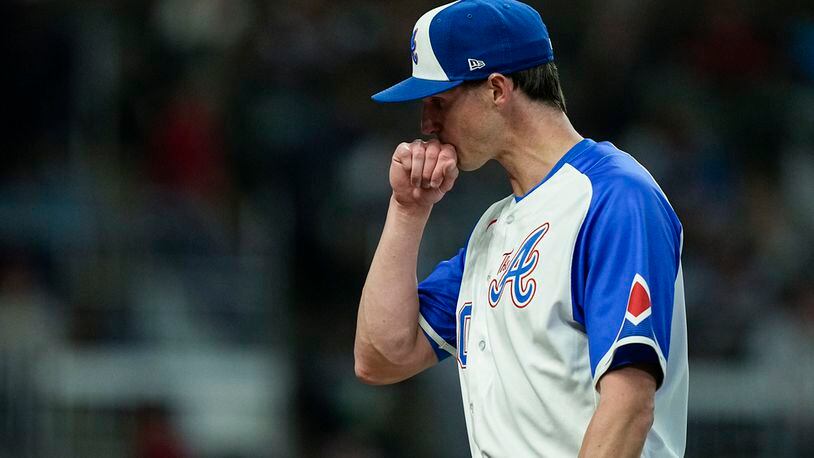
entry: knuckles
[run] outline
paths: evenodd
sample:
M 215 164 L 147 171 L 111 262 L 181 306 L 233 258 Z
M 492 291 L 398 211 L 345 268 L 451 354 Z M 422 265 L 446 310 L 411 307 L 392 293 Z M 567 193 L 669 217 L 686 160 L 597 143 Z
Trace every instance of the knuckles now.
M 408 157 L 412 155 L 412 151 L 410 143 L 405 143 L 403 142 L 397 146 L 394 152 L 393 156 L 396 158 L 401 158 Z
M 420 152 L 427 154 L 449 155 L 456 156 L 456 151 L 454 145 L 442 143 L 439 140 L 433 139 L 426 141 L 418 139 L 411 142 L 402 142 L 397 146 L 396 151 L 406 150 L 412 153 Z
M 398 145 L 393 156 L 401 162 L 406 159 L 419 160 L 423 162 L 427 165 L 435 162 L 435 168 L 441 168 L 448 169 L 448 173 L 447 177 L 453 179 L 458 176 L 457 163 L 457 152 L 454 145 L 442 143 L 437 139 L 433 139 L 426 141 L 418 139 L 411 142 L 403 142 Z M 419 175 L 431 175 L 432 170 L 424 170 L 420 171 L 416 170 Z M 409 162 L 403 164 L 409 168 Z M 429 180 L 429 176 L 423 178 Z
M 439 157 L 446 159 L 457 160 L 457 153 L 455 149 L 452 145 L 444 145 L 441 149 L 439 153 Z

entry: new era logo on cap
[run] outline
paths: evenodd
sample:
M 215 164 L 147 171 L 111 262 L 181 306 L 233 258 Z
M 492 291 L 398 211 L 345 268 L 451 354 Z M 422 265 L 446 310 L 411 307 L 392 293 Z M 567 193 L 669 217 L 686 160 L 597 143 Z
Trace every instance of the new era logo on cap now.
M 485 67 L 486 64 L 482 61 L 481 60 L 473 59 L 469 58 L 471 59 L 468 59 L 469 70 L 472 71 Z
M 540 65 L 553 60 L 553 51 L 547 29 L 540 16 L 533 8 L 516 0 L 459 0 L 427 11 L 417 22 L 410 34 L 410 52 L 412 67 L 412 77 L 374 95 L 373 100 L 380 102 L 397 102 L 421 99 L 453 88 L 468 80 L 486 79 L 493 72 L 508 74 Z

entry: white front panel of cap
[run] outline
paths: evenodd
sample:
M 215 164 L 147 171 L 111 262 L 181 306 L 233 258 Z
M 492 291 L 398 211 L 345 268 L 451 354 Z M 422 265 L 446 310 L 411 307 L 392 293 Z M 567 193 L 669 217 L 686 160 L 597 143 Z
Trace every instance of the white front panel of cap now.
M 413 37 L 411 41 L 412 60 L 413 64 L 412 71 L 412 76 L 417 78 L 440 81 L 448 81 L 449 79 L 440 64 L 435 54 L 430 38 L 429 30 L 433 21 L 441 11 L 458 2 L 457 1 L 433 9 L 424 14 L 417 22 L 413 30 Z

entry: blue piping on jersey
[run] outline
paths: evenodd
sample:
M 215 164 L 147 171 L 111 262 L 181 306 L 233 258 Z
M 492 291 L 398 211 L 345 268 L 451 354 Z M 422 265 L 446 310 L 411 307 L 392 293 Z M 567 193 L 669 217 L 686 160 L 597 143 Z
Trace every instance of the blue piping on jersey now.
M 559 160 L 543 179 L 522 196 L 514 196 L 515 202 L 519 202 L 524 198 L 530 194 L 554 175 L 563 165 L 571 160 L 595 143 L 594 141 L 588 138 L 585 138 L 570 148 Z

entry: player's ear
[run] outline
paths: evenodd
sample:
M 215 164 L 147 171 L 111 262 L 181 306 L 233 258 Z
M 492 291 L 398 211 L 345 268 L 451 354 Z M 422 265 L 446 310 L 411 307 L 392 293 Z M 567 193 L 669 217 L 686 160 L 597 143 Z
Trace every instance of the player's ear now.
M 498 73 L 492 73 L 487 80 L 487 86 L 493 102 L 497 105 L 503 105 L 511 99 L 514 86 L 513 81 L 505 75 Z

